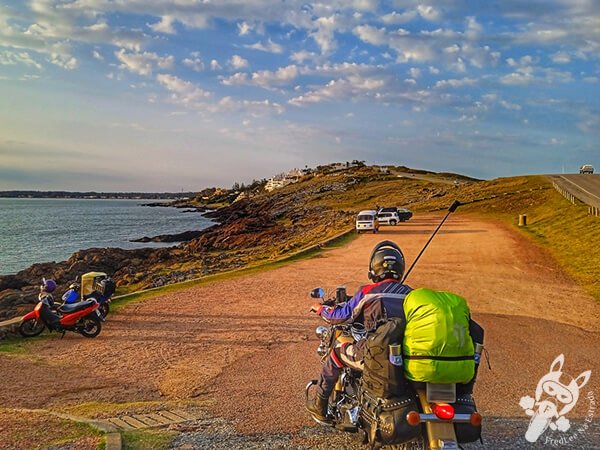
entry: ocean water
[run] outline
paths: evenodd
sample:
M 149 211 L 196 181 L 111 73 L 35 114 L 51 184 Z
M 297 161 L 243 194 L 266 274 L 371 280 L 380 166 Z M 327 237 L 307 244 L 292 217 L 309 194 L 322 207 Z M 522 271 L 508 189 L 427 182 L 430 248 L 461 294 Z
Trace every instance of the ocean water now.
M 67 260 L 75 251 L 95 247 L 116 247 L 129 249 L 146 247 L 171 246 L 176 243 L 134 243 L 129 240 L 147 236 L 151 237 L 162 234 L 172 234 L 192 230 L 201 230 L 214 223 L 197 212 L 183 213 L 181 209 L 162 207 L 145 207 L 140 204 L 155 202 L 155 200 L 61 199 L 18 199 L 0 198 L 0 274 L 10 274 L 26 268 L 35 263 Z

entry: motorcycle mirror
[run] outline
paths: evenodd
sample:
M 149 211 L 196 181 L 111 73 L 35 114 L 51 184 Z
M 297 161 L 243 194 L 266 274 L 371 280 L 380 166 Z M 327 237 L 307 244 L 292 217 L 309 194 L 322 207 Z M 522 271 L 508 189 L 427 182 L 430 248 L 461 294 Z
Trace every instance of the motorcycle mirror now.
M 323 298 L 324 294 L 324 292 L 323 288 L 322 288 L 318 287 L 320 288 L 316 288 L 311 291 L 310 296 L 313 298 Z
M 451 205 L 448 210 L 448 211 L 452 213 L 455 212 L 458 207 L 462 205 L 458 200 L 455 200 Z

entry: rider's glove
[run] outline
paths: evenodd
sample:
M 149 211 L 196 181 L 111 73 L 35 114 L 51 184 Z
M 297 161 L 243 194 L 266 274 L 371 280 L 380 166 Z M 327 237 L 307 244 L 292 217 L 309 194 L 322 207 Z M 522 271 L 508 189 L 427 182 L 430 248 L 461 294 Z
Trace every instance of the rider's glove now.
M 310 311 L 315 313 L 318 315 L 320 315 L 322 310 L 324 306 L 322 304 L 318 303 L 315 303 L 311 306 Z

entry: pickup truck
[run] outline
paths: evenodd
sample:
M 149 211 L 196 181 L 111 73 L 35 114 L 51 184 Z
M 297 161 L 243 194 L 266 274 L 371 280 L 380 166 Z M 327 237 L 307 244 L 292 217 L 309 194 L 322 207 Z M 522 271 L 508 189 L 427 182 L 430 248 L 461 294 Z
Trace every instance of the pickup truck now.
M 585 164 L 580 167 L 580 174 L 593 174 L 594 172 L 594 167 L 590 164 Z

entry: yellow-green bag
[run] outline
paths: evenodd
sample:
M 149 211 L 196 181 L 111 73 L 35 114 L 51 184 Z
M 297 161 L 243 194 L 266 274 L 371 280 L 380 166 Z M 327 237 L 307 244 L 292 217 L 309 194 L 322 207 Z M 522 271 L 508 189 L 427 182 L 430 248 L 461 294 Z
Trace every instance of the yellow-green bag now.
M 442 383 L 468 383 L 473 377 L 475 372 L 474 347 L 469 331 L 470 312 L 465 299 L 452 293 L 421 288 L 412 291 L 405 297 L 404 310 L 407 322 L 403 343 L 403 348 L 405 375 L 410 380 L 419 382 Z

